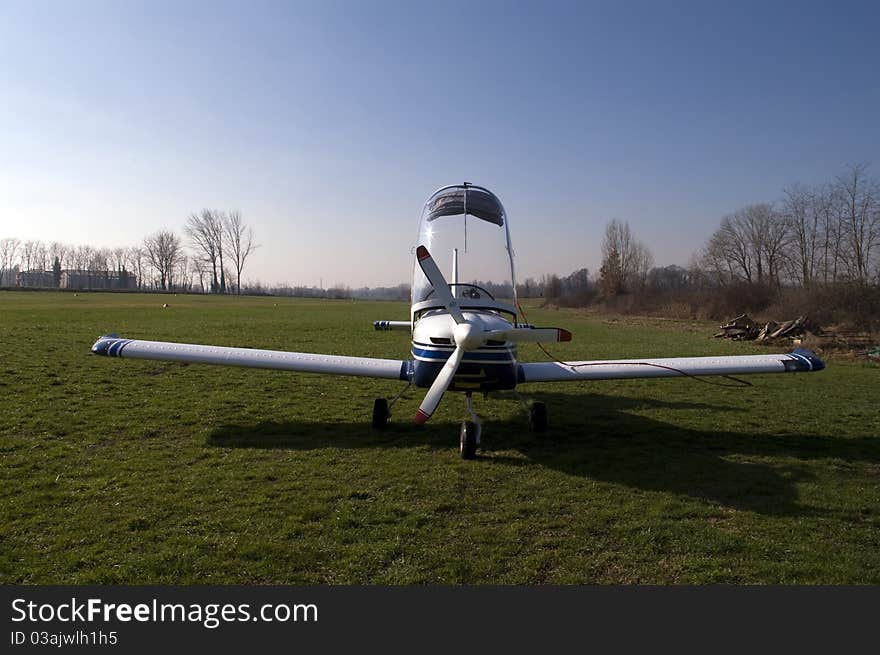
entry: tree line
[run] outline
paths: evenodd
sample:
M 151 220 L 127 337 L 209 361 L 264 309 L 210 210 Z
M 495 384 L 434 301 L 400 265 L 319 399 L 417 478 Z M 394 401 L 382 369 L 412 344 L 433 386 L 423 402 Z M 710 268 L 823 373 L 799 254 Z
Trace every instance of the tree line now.
M 779 203 L 750 205 L 722 218 L 720 226 L 706 244 L 699 261 L 703 269 L 721 285 L 737 282 L 754 284 L 810 286 L 846 282 L 864 286 L 880 283 L 880 183 L 868 176 L 866 164 L 852 165 L 830 182 L 813 186 L 794 184 L 785 189 Z
M 89 245 L 71 245 L 56 241 L 22 240 L 12 237 L 0 239 L 0 286 L 16 286 L 15 273 L 45 272 L 54 283 L 58 288 L 62 271 L 73 271 L 96 279 L 111 272 L 122 277 L 131 276 L 135 289 L 144 291 L 153 290 L 198 291 L 204 293 L 242 293 L 242 273 L 250 256 L 258 246 L 254 239 L 252 228 L 246 225 L 239 211 L 226 212 L 205 209 L 188 217 L 183 228 L 183 236 L 170 229 L 163 229 L 146 236 L 139 244 L 130 247 L 102 248 Z
M 686 267 L 675 265 L 656 267 L 648 245 L 637 239 L 626 221 L 612 220 L 605 226 L 601 262 L 597 275 L 583 267 L 566 276 L 546 274 L 537 279 L 529 277 L 517 286 L 518 297 L 541 297 L 572 305 L 586 305 L 598 301 L 610 303 L 619 298 L 683 298 L 693 291 L 717 292 L 724 289 L 742 307 L 762 305 L 784 290 L 801 289 L 877 288 L 880 284 L 880 183 L 870 176 L 867 164 L 854 164 L 828 182 L 810 186 L 797 183 L 784 188 L 777 202 L 749 204 L 721 218 L 719 225 Z M 226 212 L 205 209 L 186 218 L 182 236 L 171 230 L 161 230 L 144 238 L 138 246 L 111 249 L 0 238 L 0 286 L 10 283 L 3 273 L 18 268 L 25 271 L 69 268 L 84 271 L 127 271 L 136 276 L 138 289 L 315 296 L 403 299 L 408 293 L 408 286 L 351 289 L 340 283 L 328 290 L 302 286 L 250 284 L 242 286 L 242 272 L 257 244 L 238 211 Z M 497 297 L 511 297 L 510 284 L 473 280 Z
M 543 297 L 553 299 L 565 298 L 569 300 L 568 304 L 587 304 L 598 297 L 610 297 L 639 291 L 663 278 L 666 269 L 652 267 L 654 259 L 650 249 L 634 236 L 628 222 L 614 219 L 606 225 L 601 248 L 602 259 L 598 277 L 594 277 L 587 268 L 581 268 L 564 277 L 553 274 L 546 274 L 539 279 L 529 278 L 517 286 L 517 296 L 522 297 Z
M 605 298 L 647 290 L 668 291 L 693 287 L 745 285 L 777 287 L 811 287 L 816 285 L 852 284 L 866 286 L 880 284 L 880 182 L 870 177 L 866 163 L 848 167 L 831 181 L 813 186 L 796 183 L 784 189 L 778 202 L 750 204 L 721 218 L 720 224 L 686 267 L 678 266 L 652 267 L 653 257 L 648 247 L 634 236 L 628 223 L 615 219 L 606 225 L 602 246 L 602 259 L 598 276 L 592 277 L 587 269 L 581 269 L 566 277 L 545 274 L 538 282 L 531 277 L 518 287 L 518 294 L 527 297 L 566 297 L 586 294 Z
M 722 217 L 719 225 L 686 267 L 676 265 L 653 267 L 651 250 L 634 236 L 627 222 L 613 220 L 606 225 L 602 247 L 602 261 L 597 277 L 582 268 L 566 277 L 545 274 L 539 281 L 529 278 L 516 289 L 521 297 L 543 297 L 565 305 L 586 305 L 597 302 L 620 309 L 685 313 L 715 318 L 735 312 L 763 310 L 774 304 L 782 311 L 817 314 L 828 320 L 851 318 L 853 323 L 869 327 L 876 325 L 880 316 L 880 182 L 869 176 L 867 164 L 855 164 L 827 183 L 810 186 L 797 183 L 784 188 L 778 202 L 750 204 Z

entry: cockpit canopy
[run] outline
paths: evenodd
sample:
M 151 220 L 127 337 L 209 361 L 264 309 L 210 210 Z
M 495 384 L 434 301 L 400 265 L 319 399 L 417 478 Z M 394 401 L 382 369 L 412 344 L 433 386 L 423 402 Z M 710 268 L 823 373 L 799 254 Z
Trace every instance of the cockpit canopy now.
M 444 187 L 435 192 L 425 203 L 419 226 L 418 245 L 424 245 L 429 251 L 449 284 L 450 288 L 462 307 L 510 310 L 516 306 L 515 287 L 508 221 L 504 208 L 497 196 L 487 189 L 466 183 Z M 412 297 L 414 311 L 431 308 L 431 301 L 436 299 L 433 289 L 416 261 L 414 265 Z
M 433 194 L 426 203 L 423 216 L 428 223 L 442 216 L 471 215 L 499 226 L 504 226 L 504 209 L 497 197 L 489 191 L 479 187 L 467 186 L 455 186 L 442 189 Z

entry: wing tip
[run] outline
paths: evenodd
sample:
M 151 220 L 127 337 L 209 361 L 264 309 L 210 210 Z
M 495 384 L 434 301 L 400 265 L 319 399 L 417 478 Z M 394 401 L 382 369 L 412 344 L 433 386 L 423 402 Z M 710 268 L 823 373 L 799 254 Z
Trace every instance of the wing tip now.
M 125 339 L 114 333 L 114 334 L 103 335 L 97 339 L 91 348 L 91 353 L 96 355 L 105 356 L 120 356 L 121 349 L 132 341 L 129 339 Z
M 557 328 L 558 332 L 558 342 L 568 342 L 572 340 L 572 333 L 565 329 Z
M 428 421 L 432 415 L 425 413 L 422 409 L 418 409 L 414 420 L 416 424 L 421 425 Z
M 822 371 L 826 366 L 823 360 L 818 357 L 813 351 L 803 348 L 797 348 L 790 353 L 790 354 L 802 360 L 806 360 L 808 367 L 806 370 L 813 371 Z
M 430 255 L 426 247 L 420 244 L 417 248 L 416 252 L 418 260 L 421 261 L 430 257 Z
M 103 335 L 98 338 L 91 348 L 91 353 L 94 354 L 104 356 L 108 356 L 108 351 L 110 347 L 118 337 L 118 335 Z

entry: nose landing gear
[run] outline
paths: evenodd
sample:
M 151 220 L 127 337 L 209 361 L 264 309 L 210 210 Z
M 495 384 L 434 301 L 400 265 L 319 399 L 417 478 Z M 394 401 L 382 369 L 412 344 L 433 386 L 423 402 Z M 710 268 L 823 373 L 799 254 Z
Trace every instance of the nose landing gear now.
M 463 459 L 470 460 L 476 458 L 478 446 L 480 445 L 482 427 L 480 419 L 474 409 L 472 392 L 466 392 L 467 409 L 470 419 L 462 422 L 460 430 L 460 454 Z M 529 427 L 532 432 L 541 433 L 547 431 L 547 410 L 545 402 L 535 401 L 529 405 L 518 393 L 517 396 L 528 415 Z M 374 402 L 372 417 L 372 428 L 377 429 L 384 429 L 390 417 L 390 409 L 393 404 L 402 397 L 411 385 L 408 386 L 390 401 L 385 398 L 377 398 Z

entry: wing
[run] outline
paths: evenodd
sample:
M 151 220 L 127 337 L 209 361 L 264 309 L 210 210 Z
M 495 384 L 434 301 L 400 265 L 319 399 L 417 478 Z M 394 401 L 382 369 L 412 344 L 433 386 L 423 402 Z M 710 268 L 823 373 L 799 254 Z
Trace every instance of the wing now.
M 791 353 L 759 355 L 621 360 L 602 360 L 559 363 L 555 362 L 527 363 L 520 365 L 520 382 L 564 381 L 663 377 L 758 374 L 819 371 L 825 368 L 825 364 L 811 350 L 797 349 Z
M 126 339 L 116 337 L 102 336 L 92 347 L 91 352 L 103 356 L 237 366 L 330 374 L 393 379 L 408 381 L 411 376 L 411 361 L 263 350 Z

